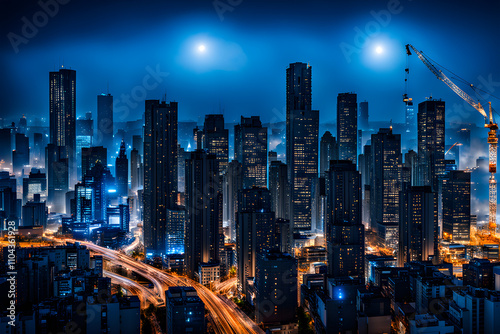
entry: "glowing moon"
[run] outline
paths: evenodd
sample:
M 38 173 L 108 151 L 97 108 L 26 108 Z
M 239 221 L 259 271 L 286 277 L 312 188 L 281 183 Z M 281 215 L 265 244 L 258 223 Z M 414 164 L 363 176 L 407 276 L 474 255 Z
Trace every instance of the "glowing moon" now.
M 384 50 L 383 50 L 382 46 L 377 46 L 375 50 L 376 53 L 378 54 L 382 54 Z
M 198 47 L 198 51 L 202 53 L 205 52 L 206 48 L 205 45 L 201 44 L 203 45 L 199 45 Z

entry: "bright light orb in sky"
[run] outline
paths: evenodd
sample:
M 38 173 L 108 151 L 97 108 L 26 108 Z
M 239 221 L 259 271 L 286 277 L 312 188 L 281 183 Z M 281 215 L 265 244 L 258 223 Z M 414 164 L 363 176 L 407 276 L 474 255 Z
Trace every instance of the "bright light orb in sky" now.
M 206 50 L 206 49 L 205 45 L 202 44 L 198 46 L 198 50 L 200 53 L 204 53 Z
M 382 46 L 378 45 L 380 46 L 378 46 L 375 48 L 375 52 L 378 54 L 382 54 L 384 50 L 383 50 Z

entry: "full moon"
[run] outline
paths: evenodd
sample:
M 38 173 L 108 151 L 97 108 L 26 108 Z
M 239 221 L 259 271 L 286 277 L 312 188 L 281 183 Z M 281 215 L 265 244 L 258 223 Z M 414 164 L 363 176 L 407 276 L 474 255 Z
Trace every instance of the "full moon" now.
M 198 48 L 199 53 L 200 52 L 204 52 L 206 49 L 205 45 L 199 45 Z
M 384 50 L 383 49 L 381 46 L 377 46 L 375 50 L 376 53 L 379 54 L 383 53 Z

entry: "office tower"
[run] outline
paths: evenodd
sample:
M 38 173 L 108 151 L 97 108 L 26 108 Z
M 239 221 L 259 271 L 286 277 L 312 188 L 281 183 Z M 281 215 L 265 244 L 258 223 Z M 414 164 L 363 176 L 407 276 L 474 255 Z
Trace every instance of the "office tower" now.
M 438 227 L 437 206 L 437 195 L 432 191 L 430 186 L 411 186 L 407 183 L 405 183 L 400 193 L 400 213 L 398 265 L 402 267 L 405 263 L 413 261 L 426 261 L 437 255 L 437 231 Z
M 311 110 L 312 106 L 311 82 L 312 67 L 304 63 L 291 63 L 286 71 L 286 163 L 288 167 L 288 175 L 291 195 L 290 218 L 295 230 L 311 230 L 311 193 L 312 179 L 317 178 L 318 160 L 319 111 Z
M 288 254 L 275 251 L 261 253 L 257 255 L 256 275 L 254 281 L 256 296 L 255 295 L 256 323 L 262 323 L 266 324 L 277 323 L 289 323 L 293 321 L 297 306 L 297 260 Z
M 269 172 L 269 189 L 271 193 L 271 197 L 272 211 L 276 213 L 276 218 L 290 219 L 290 188 L 288 178 L 288 170 L 287 165 L 279 161 L 274 161 L 270 163 Z
M 337 146 L 335 137 L 333 137 L 329 131 L 326 131 L 321 138 L 320 145 L 320 175 L 324 175 L 324 173 L 328 171 L 330 167 L 330 160 L 338 160 L 337 153 Z
M 221 175 L 226 168 L 228 164 L 229 144 L 229 135 L 228 131 L 224 126 L 224 119 L 223 115 L 215 114 L 205 116 L 204 130 L 203 134 L 204 144 L 203 148 L 210 154 L 215 154 L 217 158 Z
M 22 134 L 26 134 L 27 132 L 27 120 L 25 115 L 22 115 L 22 116 L 19 121 L 18 128 L 18 133 Z
M 177 164 L 178 160 L 177 151 L 177 135 L 178 105 L 176 101 L 168 103 L 157 100 L 146 100 L 145 105 L 144 155 L 144 196 L 143 194 L 145 246 L 149 255 L 164 254 L 166 250 L 166 227 L 167 209 L 177 209 Z
M 19 218 L 18 215 L 18 205 L 16 187 L 16 180 L 14 176 L 10 176 L 8 171 L 0 171 L 0 217 L 1 229 L 6 229 L 7 225 L 5 224 L 9 221 L 15 221 Z
M 46 174 L 41 172 L 39 169 L 32 169 L 28 177 L 29 178 L 23 178 L 23 205 L 28 201 L 32 201 L 35 194 L 39 194 L 45 197 L 46 195 L 46 189 L 47 183 Z
M 287 137 L 287 156 L 288 176 L 290 184 L 291 202 L 291 219 L 295 230 L 311 230 L 311 197 L 312 183 L 318 176 L 318 147 L 319 117 L 319 111 L 315 110 L 290 110 L 287 116 L 289 121 L 288 126 L 290 137 Z
M 243 188 L 243 172 L 241 163 L 233 159 L 229 164 L 223 177 L 223 223 L 229 227 L 229 238 L 231 242 L 236 242 L 236 217 L 238 210 L 238 194 Z
M 107 216 L 107 225 L 110 227 L 116 227 L 128 234 L 130 227 L 130 206 L 127 200 L 126 204 L 120 204 L 116 206 L 109 206 L 106 208 Z
M 13 168 L 14 174 L 18 176 L 22 174 L 24 167 L 29 165 L 30 161 L 30 157 L 29 138 L 23 134 L 19 133 L 15 133 L 15 149 L 12 153 Z
M 77 161 L 81 163 L 82 148 L 90 148 L 93 144 L 93 121 L 91 116 L 91 112 L 88 112 L 84 118 L 80 117 L 76 120 L 76 135 Z M 82 167 L 80 163 L 77 168 L 78 172 L 78 179 L 80 180 L 83 174 L 82 171 Z
M 0 166 L 1 170 L 11 171 L 12 165 L 12 137 L 10 128 L 2 128 L 0 131 L 0 141 L 3 145 L 0 145 Z
M 357 113 L 358 115 L 357 106 L 357 94 L 353 93 L 339 93 L 337 99 L 337 131 L 338 155 L 340 160 L 349 160 L 356 164 L 357 161 Z
M 366 131 L 370 129 L 369 125 L 369 121 L 368 102 L 366 101 L 362 102 L 360 102 L 359 107 L 359 128 L 364 131 Z
M 175 209 L 167 209 L 166 214 L 166 255 L 179 254 L 184 254 L 185 250 L 185 234 L 186 212 L 185 208 L 179 208 Z
M 443 200 L 443 239 L 448 240 L 452 242 L 465 243 L 469 242 L 470 238 L 471 207 L 471 198 L 470 194 L 471 184 L 471 176 L 469 172 L 463 171 L 450 171 L 443 181 L 443 187 L 442 192 Z
M 101 146 L 105 147 L 108 151 L 109 155 L 109 159 L 114 153 L 113 138 L 114 134 L 113 121 L 113 96 L 110 94 L 101 94 L 97 96 L 97 114 L 96 135 L 95 142 Z
M 326 230 L 326 235 L 328 258 L 328 274 L 334 277 L 351 276 L 360 276 L 364 275 L 364 227 L 361 221 L 361 176 L 356 169 L 356 165 L 349 160 L 332 160 L 326 181 L 327 195 Z
M 57 147 L 64 147 L 64 150 L 57 149 L 61 155 L 58 159 L 61 165 L 66 159 L 68 179 L 66 183 L 71 187 L 75 185 L 77 180 L 76 141 L 76 71 L 69 69 L 61 69 L 57 72 L 49 72 L 50 84 L 50 99 L 49 103 L 50 115 L 50 143 Z M 49 179 L 54 175 L 48 174 Z M 62 175 L 57 176 L 62 178 Z
M 33 148 L 31 156 L 31 165 L 38 168 L 44 166 L 44 150 L 43 137 L 42 133 L 34 133 L 33 138 Z
M 193 287 L 172 286 L 165 293 L 167 334 L 203 334 L 206 332 L 205 315 L 205 308 L 204 304 Z
M 372 163 L 373 163 L 371 150 L 372 146 L 368 144 L 364 146 L 362 155 L 360 155 L 358 168 L 361 173 L 362 178 L 363 204 L 362 206 L 363 214 L 362 220 L 365 225 L 367 229 L 371 229 L 372 230 L 376 228 L 376 224 L 371 222 L 370 206 L 371 188 L 373 173 Z
M 312 196 L 311 203 L 311 227 L 312 231 L 323 234 L 324 233 L 326 209 L 326 188 L 325 177 L 321 177 L 319 178 L 313 179 L 311 191 Z
M 78 212 L 84 211 L 89 208 L 85 205 L 91 205 L 92 220 L 103 222 L 107 222 L 107 208 L 110 203 L 110 193 L 114 192 L 116 187 L 114 178 L 111 174 L 110 170 L 101 163 L 97 163 L 91 170 L 86 173 L 81 182 L 75 186 L 75 196 L 77 211 Z M 84 191 L 85 196 L 81 195 Z M 89 193 L 91 196 L 89 199 Z
M 116 180 L 117 192 L 118 196 L 128 196 L 128 159 L 126 155 L 126 150 L 125 143 L 122 139 L 119 154 L 115 161 L 115 176 Z
M 68 175 L 69 171 L 68 164 L 68 160 L 66 151 L 66 147 L 53 144 L 48 144 L 45 151 L 46 156 L 45 161 L 47 176 L 47 203 L 51 212 L 66 213 L 65 196 L 66 193 L 69 189 L 69 179 Z
M 430 99 L 418 104 L 418 149 L 419 171 L 419 185 L 423 186 L 428 185 L 432 186 L 433 191 L 440 192 L 440 180 L 444 174 L 445 118 L 445 101 Z
M 273 151 L 269 151 L 268 154 L 268 161 L 269 165 L 274 161 L 278 161 L 278 156 L 277 152 Z
M 139 154 L 142 156 L 143 156 L 143 147 L 144 149 L 143 139 L 141 135 L 133 135 L 133 139 L 132 146 L 133 149 L 137 149 Z
M 256 263 L 256 256 L 266 250 L 272 249 L 275 245 L 274 237 L 275 229 L 275 214 L 271 209 L 271 196 L 270 191 L 266 188 L 255 188 L 242 190 L 239 194 L 239 206 L 236 223 L 237 235 L 236 241 L 238 272 L 238 287 L 243 294 L 246 294 L 246 281 L 248 277 L 255 277 Z
M 417 185 L 418 183 L 418 153 L 413 150 L 409 150 L 404 156 L 404 167 L 405 167 L 410 169 L 411 185 Z
M 392 128 L 381 128 L 377 134 L 372 134 L 371 139 L 371 145 L 372 165 L 373 171 L 370 196 L 371 200 L 370 210 L 372 227 L 376 226 L 378 234 L 387 248 L 396 249 L 398 244 L 399 216 L 399 191 L 401 190 L 400 169 L 402 164 L 401 147 L 401 135 L 392 133 Z
M 413 101 L 412 102 L 411 99 L 405 104 L 405 118 L 406 132 L 415 133 L 417 124 L 417 120 L 415 116 Z
M 241 123 L 234 126 L 234 142 L 235 160 L 239 161 L 242 165 L 243 179 L 243 188 L 260 187 L 267 187 L 267 157 L 268 153 L 267 132 L 267 127 L 263 127 L 259 117 L 255 116 L 248 118 L 241 116 Z
M 86 173 L 92 169 L 95 165 L 99 163 L 107 167 L 107 149 L 101 145 L 96 147 L 86 147 L 82 148 L 81 162 L 82 168 L 82 177 L 86 175 Z
M 135 148 L 131 151 L 130 156 L 130 170 L 131 190 L 134 195 L 135 193 L 139 187 L 139 182 L 140 176 L 139 178 L 140 164 L 141 158 L 136 148 Z
M 219 183 L 218 162 L 215 155 L 207 154 L 204 150 L 199 149 L 191 153 L 191 158 L 186 161 L 186 208 L 188 213 L 185 234 L 185 262 L 186 270 L 189 276 L 193 278 L 201 264 L 218 263 L 220 260 L 220 253 L 223 246 L 223 241 L 222 220 L 219 216 L 219 198 L 221 195 L 219 191 Z
M 26 203 L 22 208 L 22 214 L 23 226 L 42 226 L 45 228 L 47 224 L 47 212 L 46 203 L 40 200 L 40 195 L 36 194 L 33 200 Z
M 186 159 L 189 159 L 190 155 L 190 153 L 185 151 L 179 144 L 178 147 L 178 190 L 181 194 L 185 192 L 185 163 Z

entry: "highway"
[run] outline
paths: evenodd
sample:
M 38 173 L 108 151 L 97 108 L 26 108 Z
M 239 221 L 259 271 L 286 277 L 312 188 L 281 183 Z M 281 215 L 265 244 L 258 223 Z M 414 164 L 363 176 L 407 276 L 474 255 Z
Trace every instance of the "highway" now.
M 204 303 L 213 320 L 214 328 L 217 333 L 233 333 L 237 334 L 242 333 L 263 334 L 264 332 L 245 314 L 238 309 L 236 305 L 229 303 L 225 300 L 202 285 L 190 279 L 176 276 L 168 274 L 156 268 L 134 259 L 117 251 L 101 247 L 88 242 L 80 241 L 69 239 L 61 239 L 64 241 L 72 243 L 77 242 L 88 247 L 91 250 L 96 253 L 102 254 L 104 258 L 116 265 L 120 265 L 142 275 L 154 284 L 154 292 L 155 296 L 164 302 L 164 291 L 171 286 L 193 286 Z

